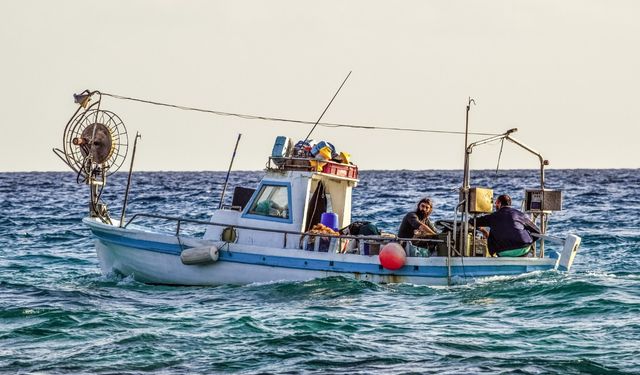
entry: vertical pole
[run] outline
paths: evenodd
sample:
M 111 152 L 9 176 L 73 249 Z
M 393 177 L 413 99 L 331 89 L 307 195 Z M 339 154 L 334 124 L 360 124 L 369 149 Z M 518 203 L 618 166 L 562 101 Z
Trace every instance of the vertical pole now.
M 90 216 L 93 217 L 100 217 L 97 207 L 98 200 L 97 198 L 98 194 L 98 190 L 96 181 L 94 176 L 90 176 L 88 181 L 90 181 L 88 183 L 90 187 Z M 89 172 L 92 173 L 94 172 Z
M 234 149 L 227 174 L 225 180 L 218 209 L 221 209 L 223 204 L 228 181 L 233 162 L 235 158 L 238 145 L 242 135 L 241 132 L 238 136 Z
M 468 223 L 467 225 L 469 206 L 469 183 L 470 185 L 469 158 L 470 150 L 468 150 L 468 140 L 469 118 L 469 114 L 472 102 L 475 106 L 475 101 L 469 97 L 466 109 L 465 135 L 464 156 L 464 170 L 462 192 L 462 196 L 464 200 L 464 211 L 463 211 L 461 224 L 464 228 L 461 234 L 462 238 L 460 242 L 456 237 L 456 243 L 461 245 L 460 252 L 463 257 L 468 243 Z
M 541 202 L 540 229 L 542 234 L 546 234 L 546 225 L 545 221 L 546 215 L 544 210 L 545 208 L 545 185 L 544 178 L 545 180 L 544 171 L 544 167 L 547 160 L 541 160 L 540 170 L 541 182 L 540 181 L 542 193 Z M 542 258 L 544 257 L 544 238 L 540 240 L 540 244 L 539 257 Z
M 131 183 L 132 173 L 136 151 L 138 138 L 141 138 L 141 136 L 137 131 L 136 133 L 130 165 L 124 199 L 121 215 L 119 227 L 123 227 L 124 223 L 125 216 L 125 212 L 128 201 L 128 197 Z
M 446 244 L 447 242 L 447 276 L 448 286 L 451 286 L 451 250 L 452 252 L 451 245 L 451 233 L 450 231 L 447 235 Z M 455 230 L 455 221 L 454 223 L 454 232 Z

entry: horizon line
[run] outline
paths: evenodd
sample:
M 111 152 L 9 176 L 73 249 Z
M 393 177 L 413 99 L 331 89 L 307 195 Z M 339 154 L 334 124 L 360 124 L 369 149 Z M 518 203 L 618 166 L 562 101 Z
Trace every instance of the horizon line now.
M 640 170 L 640 167 L 605 167 L 599 168 L 575 167 L 573 168 L 545 168 L 545 171 L 554 170 L 583 170 L 587 171 L 604 170 Z M 462 168 L 451 169 L 447 168 L 412 169 L 407 168 L 399 169 L 362 169 L 358 168 L 359 172 L 368 171 L 410 171 L 414 172 L 425 171 L 463 171 Z M 166 170 L 158 169 L 156 170 L 136 170 L 132 173 L 149 173 L 160 172 L 179 173 L 210 172 L 219 173 L 217 172 L 226 173 L 226 170 Z M 19 171 L 0 171 L 1 173 L 77 173 L 71 170 L 23 170 Z M 502 168 L 498 171 L 514 171 L 523 170 L 538 171 L 540 168 Z M 266 169 L 239 169 L 237 170 L 233 170 L 230 172 L 264 172 Z M 470 171 L 490 171 L 495 172 L 495 169 L 483 168 L 485 169 L 473 169 Z M 117 171 L 113 173 L 129 173 L 126 171 Z

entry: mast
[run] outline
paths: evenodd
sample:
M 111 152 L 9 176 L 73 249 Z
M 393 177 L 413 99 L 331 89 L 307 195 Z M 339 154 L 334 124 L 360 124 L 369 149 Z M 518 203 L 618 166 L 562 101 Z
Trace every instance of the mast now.
M 468 238 L 468 227 L 467 223 L 469 214 L 469 205 L 468 201 L 469 197 L 469 178 L 470 180 L 469 171 L 469 154 L 472 152 L 468 145 L 469 119 L 469 114 L 472 102 L 475 106 L 475 101 L 469 97 L 466 109 L 465 134 L 464 155 L 464 160 L 463 183 L 460 196 L 461 201 L 458 203 L 462 204 L 463 209 L 461 225 L 463 225 L 462 241 L 455 242 L 460 243 L 461 247 L 458 247 L 463 257 L 467 246 Z

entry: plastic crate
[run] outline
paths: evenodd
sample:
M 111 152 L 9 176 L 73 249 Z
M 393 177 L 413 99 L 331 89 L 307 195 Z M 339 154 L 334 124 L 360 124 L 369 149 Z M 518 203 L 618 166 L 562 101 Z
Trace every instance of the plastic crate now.
M 358 167 L 355 165 L 335 163 L 336 162 L 327 162 L 323 167 L 322 172 L 328 174 L 332 174 L 337 176 L 355 179 L 359 178 L 358 177 Z

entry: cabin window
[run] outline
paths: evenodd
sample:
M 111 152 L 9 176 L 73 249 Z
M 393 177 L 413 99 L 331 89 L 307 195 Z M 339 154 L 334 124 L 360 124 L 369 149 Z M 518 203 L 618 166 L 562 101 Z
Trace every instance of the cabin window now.
M 289 219 L 290 214 L 289 209 L 289 195 L 288 186 L 282 185 L 263 185 L 253 202 L 247 213 L 251 215 L 256 215 L 282 219 Z

